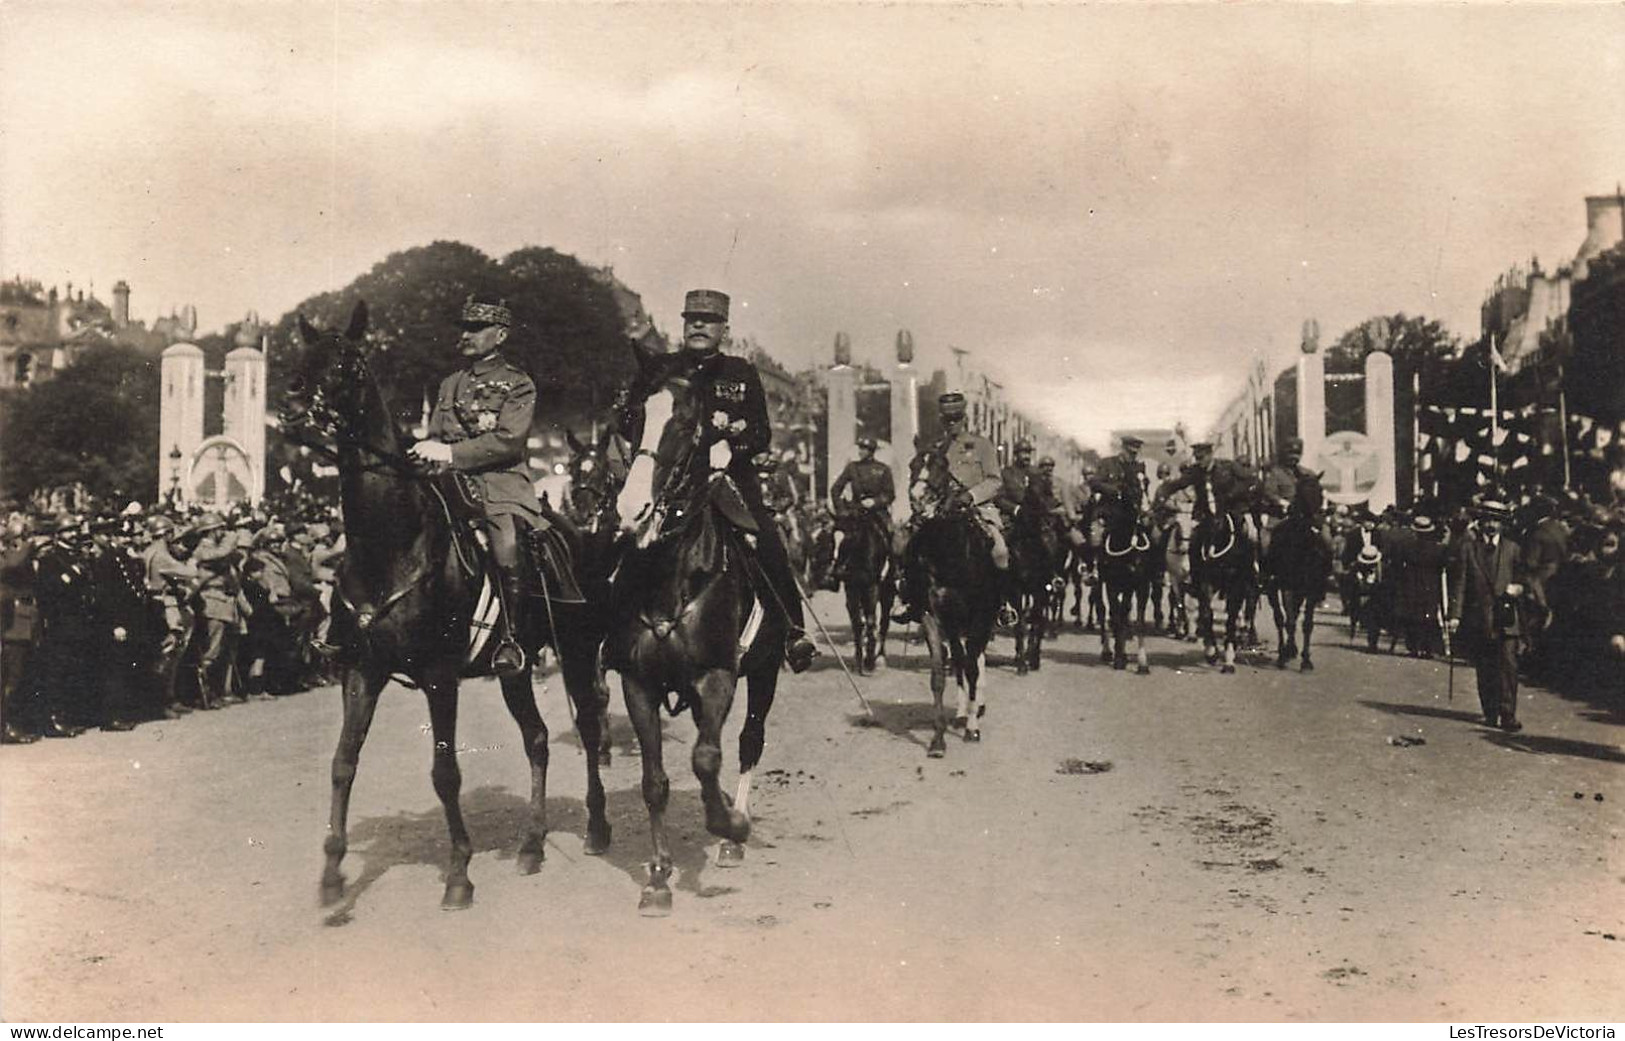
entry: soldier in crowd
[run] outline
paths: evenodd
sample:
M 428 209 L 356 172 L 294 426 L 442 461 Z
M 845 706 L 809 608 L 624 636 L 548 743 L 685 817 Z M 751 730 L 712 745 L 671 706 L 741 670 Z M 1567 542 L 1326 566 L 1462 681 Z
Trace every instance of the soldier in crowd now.
M 499 350 L 510 334 L 512 315 L 505 302 L 470 297 L 461 311 L 462 335 L 457 346 L 469 365 L 442 381 L 425 439 L 414 443 L 409 453 L 424 464 L 458 473 L 480 504 L 496 570 L 503 622 L 492 664 L 500 675 L 514 675 L 527 668 L 526 656 L 515 635 L 521 630 L 525 596 L 519 540 L 523 529 L 542 524 L 541 507 L 526 466 L 526 445 L 534 419 L 536 391 L 531 377 Z
M 969 508 L 991 541 L 993 563 L 1001 572 L 1009 568 L 1009 554 L 1002 530 L 1000 514 L 993 501 L 1004 485 L 994 446 L 987 438 L 966 429 L 966 399 L 962 393 L 948 392 L 938 398 L 942 436 L 916 458 L 918 478 L 909 491 L 913 511 L 901 552 L 904 563 L 899 594 L 905 606 L 893 619 L 901 625 L 918 620 L 923 607 L 924 583 L 912 538 L 922 518 L 952 504 Z
M 273 521 L 260 529 L 247 548 L 242 570 L 244 598 L 249 608 L 246 619 L 247 630 L 239 659 L 247 696 L 251 698 L 268 698 L 274 693 L 290 693 L 293 685 L 292 660 L 296 652 L 291 621 L 298 611 L 285 558 L 285 528 Z
M 92 654 L 96 663 L 95 684 L 89 695 L 94 700 L 89 721 L 108 731 L 130 731 L 137 727 L 137 716 L 148 716 L 152 706 L 138 704 L 149 693 L 147 679 L 152 662 L 152 618 L 145 590 L 145 567 L 140 557 L 130 551 L 128 533 L 120 523 L 110 519 L 93 526 L 87 553 L 93 592 Z
M 45 715 L 40 731 L 47 737 L 71 737 L 81 733 L 90 722 L 91 710 L 86 696 L 96 688 L 94 586 L 82 552 L 86 536 L 79 518 L 71 518 L 58 525 L 36 556 L 36 592 L 42 623 L 42 634 L 37 646 L 31 680 L 38 684 L 39 704 Z
M 866 434 L 856 440 L 859 458 L 848 463 L 829 489 L 829 496 L 838 528 L 849 533 L 858 524 L 874 525 L 889 548 L 892 536 L 890 510 L 895 498 L 895 485 L 891 468 L 875 459 L 877 441 Z M 837 551 L 834 573 L 837 578 L 845 577 L 850 555 L 847 551 L 848 538 L 843 537 Z
M 200 579 L 198 569 L 187 559 L 189 552 L 183 540 L 175 538 L 175 525 L 169 518 L 160 516 L 151 521 L 150 529 L 151 540 L 141 555 L 145 565 L 145 587 L 150 599 L 157 603 L 162 622 L 162 634 L 156 671 L 158 686 L 157 696 L 162 711 L 169 718 L 176 718 L 193 710 L 178 697 L 177 680 L 179 667 L 191 645 L 195 616 L 192 606 L 192 596 Z
M 35 554 L 46 540 L 24 514 L 14 514 L 8 521 L 0 551 L 0 720 L 3 724 L 3 742 L 10 744 L 31 743 L 40 739 L 39 687 L 33 680 L 33 654 L 41 634 L 42 624 L 36 600 Z
M 1474 530 L 1458 547 L 1452 567 L 1448 624 L 1463 654 L 1474 663 L 1480 702 L 1486 724 L 1512 733 L 1523 729 L 1517 715 L 1519 641 L 1522 634 L 1518 605 L 1525 592 L 1522 548 L 1503 530 L 1511 514 L 1504 502 L 1491 499 L 1479 504 Z
M 200 708 L 214 709 L 229 701 L 242 700 L 234 693 L 231 675 L 242 616 L 239 605 L 241 555 L 236 532 L 230 530 L 221 514 L 208 513 L 187 533 L 187 541 L 196 543 L 190 558 L 201 574 L 194 599 L 201 617 L 196 673 Z

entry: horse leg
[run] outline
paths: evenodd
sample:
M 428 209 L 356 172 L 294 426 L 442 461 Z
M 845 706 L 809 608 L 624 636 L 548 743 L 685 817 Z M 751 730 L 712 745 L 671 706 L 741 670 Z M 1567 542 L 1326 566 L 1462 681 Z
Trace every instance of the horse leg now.
M 977 743 L 981 741 L 980 719 L 986 714 L 985 692 L 979 685 L 985 663 L 985 652 L 979 649 L 972 655 L 967 647 L 962 653 L 964 688 L 967 697 L 965 730 L 963 738 L 966 743 Z
M 1277 657 L 1277 668 L 1284 668 L 1293 655 L 1290 649 L 1290 635 L 1293 631 L 1287 612 L 1282 603 L 1282 591 L 1272 586 L 1267 595 L 1277 633 L 1278 650 Z
M 472 856 L 472 846 L 460 805 L 461 772 L 457 761 L 456 734 L 458 691 L 455 665 L 449 666 L 438 664 L 423 676 L 422 683 L 429 710 L 434 744 L 431 777 L 434 789 L 442 804 L 447 823 L 451 846 L 441 907 L 446 910 L 466 909 L 472 903 L 474 887 L 468 877 L 467 868 Z
M 1029 670 L 1028 643 L 1031 638 L 1029 620 L 1026 612 L 1022 610 L 1022 597 L 1018 595 L 1014 599 L 1016 608 L 1015 641 L 1016 675 L 1025 675 Z
M 369 671 L 360 666 L 353 666 L 345 670 L 342 686 L 343 720 L 339 742 L 331 763 L 331 802 L 328 832 L 324 845 L 326 860 L 321 882 L 321 900 L 324 907 L 336 903 L 343 897 L 346 880 L 339 867 L 347 851 L 347 812 L 361 748 L 365 742 L 386 677 L 375 669 Z
M 672 895 L 668 884 L 672 870 L 672 858 L 665 829 L 665 814 L 669 800 L 670 784 L 663 766 L 661 724 L 659 716 L 659 693 L 638 678 L 623 672 L 622 677 L 623 698 L 630 720 L 639 741 L 642 764 L 642 792 L 649 817 L 653 856 L 648 866 L 649 879 L 640 896 L 639 910 L 642 915 L 653 917 L 670 915 L 672 907 Z
M 747 714 L 738 740 L 739 774 L 733 808 L 748 820 L 753 771 L 759 763 L 765 746 L 765 720 L 773 705 L 778 679 L 778 668 L 770 664 L 747 672 Z M 743 861 L 743 847 L 737 843 L 725 840 L 719 852 L 718 867 L 733 866 Z
M 1147 593 L 1153 598 L 1153 602 L 1160 606 L 1160 586 L 1153 585 L 1143 593 L 1138 602 L 1135 632 L 1136 657 L 1137 661 L 1136 675 L 1147 675 L 1151 672 L 1145 642 L 1145 621 Z M 1161 622 L 1155 623 L 1159 629 Z
M 732 806 L 731 801 L 721 788 L 720 777 L 723 759 L 721 748 L 722 728 L 731 709 L 737 678 L 730 669 L 710 669 L 703 674 L 697 684 L 699 699 L 695 712 L 698 731 L 691 755 L 692 769 L 700 784 L 707 831 L 727 842 L 742 844 L 748 839 L 751 827 L 749 819 Z
M 1041 657 L 1042 643 L 1046 635 L 1047 622 L 1044 597 L 1034 597 L 1029 608 L 1032 633 L 1030 637 L 1029 666 L 1032 671 L 1038 671 L 1041 666 Z
M 608 706 L 609 694 L 600 663 L 599 650 L 591 636 L 566 637 L 559 651 L 562 678 L 567 694 L 574 705 L 577 730 L 585 753 L 587 774 L 585 798 L 588 820 L 584 851 L 587 855 L 601 855 L 611 844 L 612 830 L 606 816 L 606 799 L 601 772 L 609 754 L 608 725 Z M 545 726 L 541 738 L 546 741 Z
M 520 730 L 522 742 L 531 766 L 530 821 L 515 857 L 520 875 L 529 875 L 538 872 L 545 857 L 544 845 L 548 831 L 546 813 L 546 781 L 549 759 L 548 732 L 536 705 L 530 672 L 525 672 L 501 678 L 500 685 L 507 708 Z
M 928 613 L 923 616 L 922 627 L 931 661 L 930 676 L 930 686 L 934 700 L 933 735 L 927 753 L 930 758 L 942 758 L 945 754 L 946 748 L 945 733 L 948 727 L 948 717 L 944 704 L 944 696 L 946 684 L 945 649 L 939 623 L 934 615 Z
M 1198 612 L 1198 635 L 1203 644 L 1206 662 L 1211 665 L 1218 661 L 1219 653 L 1216 643 L 1214 627 L 1214 609 L 1212 601 L 1214 591 L 1208 584 L 1203 583 L 1198 585 L 1196 597 Z
M 859 674 L 863 674 L 863 618 L 859 591 L 850 577 L 843 577 L 842 585 L 852 638 L 854 663 Z
M 1225 595 L 1226 619 L 1221 674 L 1232 674 L 1236 672 L 1235 663 L 1237 642 L 1245 598 L 1244 594 L 1234 591 L 1228 591 Z
M 1301 671 L 1313 671 L 1314 667 L 1311 657 L 1311 640 L 1314 627 L 1314 618 L 1316 603 L 1312 598 L 1306 598 L 1303 604 L 1303 642 L 1301 662 Z

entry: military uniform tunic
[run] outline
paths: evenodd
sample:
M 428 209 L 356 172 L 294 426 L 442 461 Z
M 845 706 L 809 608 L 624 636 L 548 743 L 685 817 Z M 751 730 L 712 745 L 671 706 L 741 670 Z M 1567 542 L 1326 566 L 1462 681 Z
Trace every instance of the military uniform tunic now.
M 526 464 L 526 448 L 535 409 L 535 388 L 531 377 L 497 352 L 442 380 L 426 436 L 451 445 L 451 468 L 467 475 L 488 516 L 513 515 L 535 524 L 540 518 L 540 507 Z
M 830 489 L 830 499 L 839 504 L 843 492 L 849 487 L 852 492 L 851 499 L 854 504 L 861 504 L 862 500 L 868 498 L 875 500 L 874 511 L 881 513 L 888 512 L 895 498 L 895 486 L 891 468 L 875 459 L 863 460 L 859 459 L 848 463 Z

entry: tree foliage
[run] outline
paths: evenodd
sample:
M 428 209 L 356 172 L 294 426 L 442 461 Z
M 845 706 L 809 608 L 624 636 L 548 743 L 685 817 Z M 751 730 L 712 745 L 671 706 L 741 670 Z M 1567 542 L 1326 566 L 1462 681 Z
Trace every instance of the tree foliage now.
M 1362 372 L 1366 356 L 1375 350 L 1386 349 L 1394 359 L 1396 370 L 1407 371 L 1422 367 L 1427 360 L 1450 357 L 1457 352 L 1458 340 L 1438 321 L 1421 316 L 1408 316 L 1402 312 L 1387 316 L 1377 316 L 1346 331 L 1327 350 L 1325 359 L 1327 371 Z M 1387 324 L 1387 340 L 1380 339 L 1379 322 Z
M 115 501 L 152 499 L 157 489 L 158 463 L 160 372 L 157 360 L 121 346 L 108 344 L 88 347 L 71 367 L 30 388 L 8 391 L 0 401 L 0 484 L 8 497 L 24 498 L 38 491 L 81 482 L 95 496 Z
M 473 293 L 507 300 L 515 321 L 503 353 L 530 373 L 538 386 L 538 424 L 583 425 L 592 411 L 606 407 L 614 391 L 631 377 L 633 362 L 623 334 L 626 323 L 608 279 L 571 256 L 546 247 L 525 247 L 498 261 L 463 243 L 439 241 L 390 255 L 347 287 L 308 298 L 279 320 L 272 333 L 270 404 L 276 407 L 301 347 L 296 330 L 299 313 L 322 327 L 341 328 L 357 300 L 366 300 L 370 314 L 369 342 L 380 352 L 374 368 L 400 420 L 410 424 L 443 378 L 464 364 L 455 348 L 460 334 L 457 322 L 463 302 Z

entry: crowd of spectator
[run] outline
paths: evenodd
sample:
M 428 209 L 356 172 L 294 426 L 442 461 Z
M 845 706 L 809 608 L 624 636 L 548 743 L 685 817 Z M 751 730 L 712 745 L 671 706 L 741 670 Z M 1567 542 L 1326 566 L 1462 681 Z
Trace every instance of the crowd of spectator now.
M 49 513 L 21 508 L 8 511 L 0 545 L 0 715 L 5 743 L 30 743 L 42 737 L 71 737 L 90 727 L 124 732 L 148 721 L 303 691 L 328 680 L 333 649 L 326 641 L 344 536 L 337 509 L 311 500 L 215 511 L 199 507 L 146 509 L 135 503 L 116 513 Z
M 1620 547 L 1625 535 L 1625 505 L 1598 505 L 1581 496 L 1542 493 L 1537 490 L 1518 499 L 1508 532 L 1521 548 L 1523 643 L 1521 659 L 1525 673 L 1541 684 L 1583 695 L 1608 697 L 1625 710 L 1625 564 Z M 1445 634 L 1439 622 L 1455 548 L 1469 533 L 1471 509 L 1447 511 L 1434 504 L 1421 504 L 1413 510 L 1388 509 L 1380 515 L 1339 507 L 1332 523 L 1337 582 L 1346 612 L 1374 650 L 1386 635 L 1390 651 L 1402 644 L 1415 657 L 1442 654 Z

